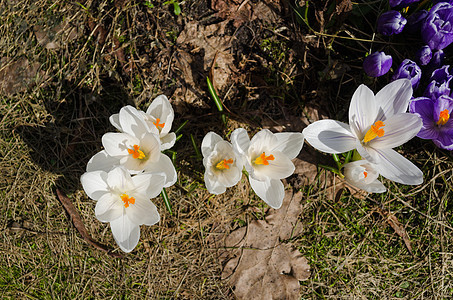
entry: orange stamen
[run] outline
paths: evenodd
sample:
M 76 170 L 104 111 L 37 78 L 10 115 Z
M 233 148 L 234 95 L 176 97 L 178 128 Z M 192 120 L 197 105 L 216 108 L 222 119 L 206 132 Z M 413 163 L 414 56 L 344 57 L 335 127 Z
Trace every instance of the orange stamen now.
M 444 109 L 446 110 L 441 111 L 439 115 L 439 119 L 436 124 L 439 125 L 445 125 L 448 121 L 450 117 L 450 115 L 448 109 Z
M 135 149 L 128 149 L 128 153 L 131 154 L 134 159 L 144 159 L 146 157 L 143 151 L 141 151 L 139 146 L 137 145 L 133 145 L 133 148 Z
M 135 204 L 135 198 L 131 197 L 130 198 L 127 194 L 123 194 L 119 197 L 121 197 L 121 199 L 124 203 L 124 205 L 126 208 L 129 207 L 129 204 Z
M 383 122 L 381 121 L 376 121 L 374 125 L 371 125 L 371 127 L 366 134 L 363 140 L 364 143 L 366 143 L 372 140 L 377 137 L 381 137 L 384 136 L 384 129 L 381 129 L 379 128 L 385 126 Z
M 367 178 L 367 174 L 368 175 L 366 171 L 364 171 L 363 174 L 364 174 L 364 178 Z
M 218 163 L 217 162 L 216 168 L 220 170 L 228 169 L 231 167 L 227 164 L 232 164 L 234 162 L 233 159 L 227 159 L 229 160 L 224 159 L 223 160 Z
M 165 125 L 165 123 L 160 123 L 160 119 L 158 118 L 155 120 L 157 121 L 152 123 L 159 129 L 159 127 L 163 128 Z
M 264 165 L 269 165 L 268 159 L 269 160 L 274 160 L 274 156 L 272 154 L 268 156 L 265 155 L 265 152 L 263 152 L 260 156 L 255 159 L 254 162 L 255 164 Z

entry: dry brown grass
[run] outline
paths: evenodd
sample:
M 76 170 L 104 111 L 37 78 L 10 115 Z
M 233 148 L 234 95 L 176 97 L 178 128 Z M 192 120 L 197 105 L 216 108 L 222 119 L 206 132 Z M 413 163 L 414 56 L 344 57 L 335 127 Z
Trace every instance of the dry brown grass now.
M 176 185 L 168 190 L 175 214 L 169 215 L 160 196 L 155 201 L 161 214 L 161 221 L 157 226 L 143 227 L 139 244 L 133 252 L 120 259 L 114 259 L 90 247 L 79 235 L 56 197 L 55 188 L 63 189 L 73 201 L 93 238 L 110 246 L 116 247 L 108 225 L 101 223 L 94 217 L 94 202 L 87 198 L 78 181 L 87 161 L 100 147 L 101 134 L 113 129 L 108 123 L 108 116 L 127 103 L 144 107 L 157 94 L 164 92 L 169 95 L 185 84 L 181 79 L 183 73 L 174 63 L 175 37 L 184 25 L 183 18 L 191 19 L 207 10 L 204 1 L 187 1 L 182 5 L 184 16 L 175 17 L 167 7 L 156 1 L 151 15 L 140 1 L 87 1 L 81 4 L 49 1 L 5 0 L 0 2 L 0 81 L 4 83 L 0 106 L 0 203 L 0 298 L 71 298 L 228 299 L 234 296 L 220 276 L 222 267 L 217 258 L 217 250 L 208 242 L 220 232 L 227 232 L 264 216 L 266 208 L 251 192 L 245 179 L 222 196 L 210 196 L 202 185 L 203 167 L 195 156 L 189 137 L 193 133 L 197 142 L 210 130 L 228 134 L 215 114 L 208 110 L 193 113 L 197 107 L 180 105 L 175 127 L 190 120 L 175 148 L 179 179 Z M 345 193 L 338 202 L 317 183 L 302 188 L 306 198 L 301 216 L 304 233 L 291 242 L 310 260 L 312 277 L 301 285 L 303 298 L 366 299 L 448 299 L 453 293 L 452 183 L 453 167 L 451 155 L 417 139 L 403 149 L 425 172 L 425 184 L 418 187 L 405 187 L 387 182 L 390 193 L 360 200 Z M 268 80 L 281 85 L 282 98 L 296 99 L 299 91 L 304 101 L 321 98 L 335 99 L 335 113 L 341 117 L 345 111 L 339 107 L 348 98 L 356 77 L 346 74 L 335 88 L 321 94 L 310 85 L 317 80 L 317 69 L 287 69 L 278 54 L 279 42 L 288 40 L 260 29 L 268 34 L 258 43 L 276 64 L 249 68 L 255 75 L 265 71 Z M 274 121 L 291 110 L 276 113 L 281 102 L 257 102 L 262 82 L 258 81 L 249 89 L 231 88 L 228 105 L 235 106 L 233 94 L 256 100 L 240 102 L 232 127 L 246 126 L 255 131 L 265 108 L 265 117 Z M 401 240 L 376 211 L 377 206 L 393 213 L 401 222 L 411 238 L 414 256 L 410 255 Z M 304 73 L 292 86 L 296 70 Z M 120 39 L 123 58 L 115 44 Z M 257 57 L 251 55 L 243 59 L 249 63 Z M 39 38 L 36 32 L 41 30 L 48 36 Z M 322 63 L 327 67 L 327 60 L 315 58 Z M 244 107 L 253 109 L 247 114 Z M 283 58 L 289 60 L 294 53 Z

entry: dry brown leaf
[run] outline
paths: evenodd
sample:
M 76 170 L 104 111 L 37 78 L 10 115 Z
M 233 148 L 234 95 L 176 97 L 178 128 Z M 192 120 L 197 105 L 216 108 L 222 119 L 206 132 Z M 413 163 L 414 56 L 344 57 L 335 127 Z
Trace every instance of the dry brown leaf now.
M 188 49 L 187 53 L 196 54 L 202 52 L 204 56 L 203 59 L 203 68 L 205 71 L 209 69 L 213 60 L 217 55 L 215 67 L 215 81 L 218 89 L 220 90 L 226 86 L 229 76 L 236 71 L 234 64 L 234 59 L 229 50 L 231 43 L 232 37 L 225 35 L 225 28 L 227 24 L 227 21 L 206 26 L 202 25 L 198 22 L 193 21 L 186 24 L 185 28 L 177 38 L 177 43 L 181 45 L 185 44 Z
M 0 69 L 0 91 L 3 91 L 5 94 L 12 95 L 16 93 L 21 92 L 32 86 L 38 82 L 44 79 L 44 72 L 39 72 L 40 64 L 36 62 L 31 63 L 27 58 L 22 57 L 17 60 L 8 62 L 6 58 L 2 58 L 0 61 L 1 68 Z
M 299 281 L 308 279 L 310 275 L 310 268 L 307 261 L 297 249 L 293 249 L 290 244 L 282 242 L 300 234 L 302 229 L 298 221 L 301 210 L 302 192 L 293 195 L 293 191 L 287 191 L 281 208 L 277 210 L 271 209 L 265 220 L 257 220 L 252 222 L 246 227 L 239 228 L 226 237 L 224 243 L 225 251 L 220 257 L 226 263 L 222 273 L 222 278 L 227 278 L 230 285 L 234 287 L 234 293 L 238 299 L 299 299 Z
M 234 0 L 212 0 L 211 3 L 211 9 L 218 11 L 216 15 L 220 18 L 228 21 L 233 20 L 233 24 L 236 28 L 247 22 L 252 20 L 252 15 L 251 4 L 249 1 L 239 0 L 238 1 Z
M 55 26 L 48 27 L 44 27 L 40 25 L 36 25 L 32 28 L 39 44 L 45 48 L 50 50 L 53 49 L 59 49 L 64 44 L 72 41 L 76 39 L 81 36 L 82 32 L 73 25 L 67 21 L 63 21 L 63 22 Z
M 377 210 L 386 220 L 387 222 L 394 230 L 403 240 L 407 248 L 411 255 L 413 255 L 411 244 L 409 237 L 404 227 L 403 226 L 396 217 L 395 215 L 390 212 L 385 211 L 378 207 Z

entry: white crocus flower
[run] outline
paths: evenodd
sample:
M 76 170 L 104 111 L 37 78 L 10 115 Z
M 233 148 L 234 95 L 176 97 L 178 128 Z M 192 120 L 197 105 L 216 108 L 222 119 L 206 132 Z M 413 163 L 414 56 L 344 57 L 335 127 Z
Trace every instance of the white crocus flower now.
M 279 133 L 273 134 L 270 130 L 264 129 L 259 132 L 250 140 L 245 129 L 239 128 L 232 132 L 231 139 L 233 146 L 237 152 L 245 157 L 245 166 L 248 173 L 251 186 L 257 195 L 271 207 L 277 209 L 281 207 L 284 196 L 284 187 L 281 179 L 285 178 L 293 174 L 295 167 L 291 160 L 298 155 L 302 148 L 304 139 L 303 134 L 299 133 Z
M 203 158 L 203 164 L 205 168 L 204 178 L 206 187 L 209 192 L 213 194 L 221 194 L 226 191 L 226 187 L 230 187 L 236 185 L 242 176 L 243 162 L 241 156 L 236 154 L 231 144 L 223 139 L 217 134 L 213 132 L 209 132 L 203 139 L 201 147 Z
M 348 163 L 344 165 L 344 172 L 345 180 L 350 184 L 358 188 L 366 191 L 370 193 L 382 193 L 386 191 L 385 187 L 378 179 L 379 173 L 375 170 L 375 166 L 371 163 L 365 160 L 359 160 Z
M 405 184 L 417 185 L 423 183 L 423 173 L 415 165 L 392 149 L 403 144 L 414 137 L 422 127 L 422 120 L 417 116 L 406 112 L 412 93 L 412 87 L 410 81 L 406 79 L 399 79 L 387 85 L 375 95 L 366 85 L 360 85 L 353 95 L 349 109 L 349 125 L 335 120 L 322 120 L 312 123 L 303 130 L 304 137 L 314 148 L 327 153 L 343 153 L 355 149 L 365 159 L 375 165 L 376 171 L 388 179 Z
M 97 171 L 84 173 L 81 177 L 81 182 L 85 191 L 90 198 L 97 201 L 95 209 L 95 214 L 97 219 L 102 222 L 109 222 L 115 240 L 121 249 L 125 252 L 129 252 L 133 250 L 138 242 L 140 234 L 140 225 L 152 225 L 158 222 L 160 218 L 156 206 L 149 200 L 159 195 L 164 185 L 166 177 L 164 173 L 145 173 L 136 175 L 132 177 L 127 170 L 121 167 L 116 167 L 109 172 Z
M 150 132 L 157 134 L 159 136 L 161 143 L 161 151 L 166 150 L 171 148 L 175 143 L 176 139 L 176 135 L 174 132 L 170 132 L 174 118 L 174 111 L 168 99 L 165 95 L 160 95 L 153 100 L 147 110 L 146 113 L 131 106 L 127 106 L 130 112 L 140 115 L 147 124 Z M 120 131 L 123 131 L 120 120 L 119 114 L 115 114 L 110 117 L 111 124 Z
M 112 158 L 111 160 L 117 159 L 120 165 L 124 167 L 134 174 L 142 172 L 164 172 L 167 178 L 164 187 L 168 187 L 174 184 L 177 179 L 176 171 L 170 158 L 161 153 L 161 146 L 159 138 L 156 134 L 151 133 L 148 126 L 139 115 L 134 113 L 132 107 L 128 106 L 121 109 L 119 115 L 119 123 L 123 132 L 119 133 L 107 133 L 103 135 L 102 142 L 106 154 Z M 101 171 L 101 167 L 106 165 L 105 160 L 103 164 L 102 154 L 98 153 L 99 157 L 94 157 L 91 162 L 91 168 L 95 170 L 97 166 L 92 164 L 98 164 Z

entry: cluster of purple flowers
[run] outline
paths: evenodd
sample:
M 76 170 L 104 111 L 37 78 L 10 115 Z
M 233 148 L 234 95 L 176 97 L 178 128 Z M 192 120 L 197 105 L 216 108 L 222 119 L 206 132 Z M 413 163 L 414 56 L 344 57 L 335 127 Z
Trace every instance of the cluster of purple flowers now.
M 432 1 L 436 3 L 429 11 L 421 10 L 414 13 L 406 19 L 398 10 L 392 10 L 385 12 L 378 18 L 377 25 L 377 31 L 383 35 L 388 36 L 399 34 L 404 30 L 411 34 L 420 33 L 423 41 L 426 45 L 419 49 L 416 54 L 416 61 L 423 66 L 430 64 L 431 69 L 442 65 L 444 54 L 442 50 L 453 42 L 453 5 L 447 2 Z M 393 62 L 391 56 L 381 52 L 375 52 L 364 59 L 364 69 L 367 74 L 372 77 L 378 77 L 388 73 Z M 411 80 L 415 89 L 418 86 L 421 70 L 416 62 L 404 60 L 400 65 L 397 72 L 400 75 L 392 77 L 394 80 L 400 78 L 407 78 Z M 389 0 L 390 6 L 395 9 L 405 7 L 419 0 Z
M 419 87 L 422 77 L 422 67 L 426 69 L 424 72 L 432 73 L 422 97 L 413 99 L 409 108 L 410 112 L 419 115 L 423 121 L 423 127 L 417 136 L 423 139 L 431 139 L 438 147 L 449 150 L 453 150 L 453 121 L 450 117 L 453 109 L 453 93 L 450 86 L 453 76 L 447 65 L 443 66 L 445 56 L 443 49 L 453 43 L 453 1 L 432 0 L 433 6 L 428 10 L 417 10 L 405 18 L 404 14 L 408 12 L 408 6 L 420 0 L 389 0 L 390 5 L 393 9 L 380 15 L 377 21 L 377 32 L 385 36 L 390 36 L 405 32 L 412 35 L 418 34 L 425 45 L 418 49 L 414 56 L 414 60 L 404 59 L 393 74 L 392 81 L 402 78 L 410 79 L 414 91 Z M 384 75 L 391 69 L 393 62 L 392 57 L 380 51 L 376 51 L 365 58 L 363 65 L 363 69 L 368 76 L 377 77 Z M 403 14 L 397 11 L 403 9 Z
M 453 119 L 450 118 L 453 108 L 453 94 L 450 88 L 450 83 L 453 78 L 453 75 L 448 70 L 450 66 L 443 66 L 443 67 L 434 71 L 431 77 L 423 97 L 416 98 L 412 100 L 409 107 L 409 111 L 420 116 L 423 122 L 422 128 L 417 136 L 423 139 L 431 139 L 438 147 L 449 150 L 453 150 Z

